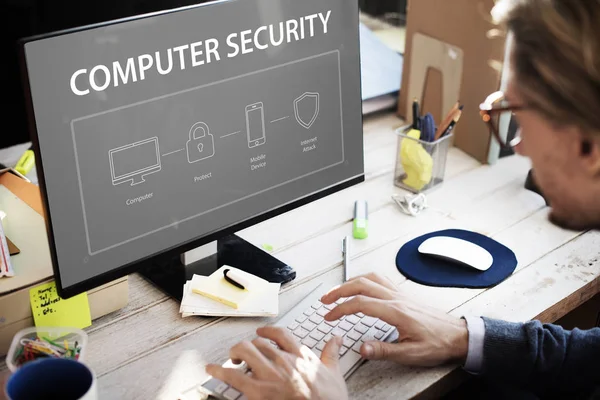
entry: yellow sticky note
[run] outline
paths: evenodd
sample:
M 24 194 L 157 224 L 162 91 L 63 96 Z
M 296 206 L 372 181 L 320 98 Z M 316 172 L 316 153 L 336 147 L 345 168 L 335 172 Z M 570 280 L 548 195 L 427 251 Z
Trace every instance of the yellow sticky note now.
M 82 329 L 91 325 L 91 317 L 87 293 L 83 293 L 68 299 L 64 299 L 60 298 L 56 290 L 56 285 L 54 281 L 30 289 L 30 302 L 35 324 L 36 326 L 71 327 Z
M 270 282 L 246 272 L 230 266 L 225 265 L 205 279 L 199 280 L 192 285 L 192 292 L 204 296 L 233 308 L 239 309 L 243 302 L 247 300 L 251 293 L 249 290 L 238 288 L 225 280 L 223 272 L 226 269 L 234 270 L 240 275 L 244 276 L 250 284 L 250 290 L 254 293 L 259 294 L 263 292 L 265 287 Z

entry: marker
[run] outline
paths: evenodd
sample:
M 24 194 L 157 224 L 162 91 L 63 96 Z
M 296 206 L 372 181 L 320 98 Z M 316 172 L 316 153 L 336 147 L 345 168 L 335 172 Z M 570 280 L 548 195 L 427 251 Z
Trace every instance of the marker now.
M 236 271 L 228 269 L 225 269 L 223 272 L 225 280 L 235 286 L 243 290 L 248 288 L 249 284 L 247 280 L 240 274 Z
M 366 201 L 362 200 L 355 201 L 354 213 L 353 230 L 353 237 L 357 239 L 365 239 L 368 235 L 368 205 Z
M 15 166 L 15 170 L 23 175 L 27 175 L 33 167 L 35 163 L 35 156 L 32 147 L 25 151 Z

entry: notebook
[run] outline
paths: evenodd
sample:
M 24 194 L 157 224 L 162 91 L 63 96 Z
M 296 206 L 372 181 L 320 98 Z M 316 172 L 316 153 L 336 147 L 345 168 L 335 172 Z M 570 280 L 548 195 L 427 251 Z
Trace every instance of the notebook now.
M 276 316 L 278 312 L 278 306 L 280 283 L 272 283 L 238 269 L 228 266 L 224 266 L 208 277 L 195 275 L 184 285 L 182 301 L 180 307 L 180 312 L 184 318 L 195 315 L 212 316 Z M 245 275 L 251 283 L 250 290 L 243 290 L 236 287 L 224 279 L 223 270 L 229 268 Z

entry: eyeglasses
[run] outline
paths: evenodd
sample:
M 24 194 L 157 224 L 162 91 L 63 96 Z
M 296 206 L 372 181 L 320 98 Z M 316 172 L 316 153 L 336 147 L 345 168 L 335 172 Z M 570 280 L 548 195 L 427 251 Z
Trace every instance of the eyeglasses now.
M 480 104 L 480 114 L 484 122 L 488 125 L 490 132 L 498 142 L 501 147 L 505 149 L 511 149 L 520 143 L 521 139 L 519 134 L 508 143 L 500 137 L 500 123 L 509 123 L 511 118 L 515 112 L 525 109 L 526 107 L 519 105 L 511 105 L 506 101 L 504 93 L 500 91 L 498 91 L 489 95 L 484 102 Z

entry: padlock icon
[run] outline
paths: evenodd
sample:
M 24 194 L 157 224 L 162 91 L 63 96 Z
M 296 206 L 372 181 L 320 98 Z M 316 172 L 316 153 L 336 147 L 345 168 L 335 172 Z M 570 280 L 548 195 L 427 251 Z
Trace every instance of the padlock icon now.
M 189 139 L 186 144 L 188 163 L 194 163 L 211 157 L 215 154 L 214 145 L 214 138 L 212 134 L 210 134 L 208 126 L 203 122 L 196 122 L 191 128 L 189 134 Z

